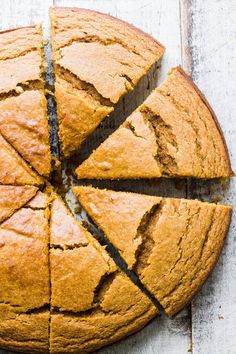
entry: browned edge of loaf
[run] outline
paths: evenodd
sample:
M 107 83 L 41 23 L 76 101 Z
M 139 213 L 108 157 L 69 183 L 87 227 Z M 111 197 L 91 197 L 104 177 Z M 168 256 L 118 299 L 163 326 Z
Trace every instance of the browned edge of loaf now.
M 193 81 L 190 75 L 187 74 L 180 65 L 175 68 L 179 71 L 179 72 L 189 83 L 194 89 L 206 106 L 211 114 L 215 123 L 216 127 L 219 132 L 221 136 L 222 141 L 225 149 L 226 156 L 229 167 L 229 177 L 234 177 L 235 175 L 234 171 L 232 170 L 231 163 L 229 155 L 228 147 L 227 146 L 224 135 L 217 117 L 209 102 L 208 101 L 205 96 L 199 88 Z M 173 67 L 172 71 L 174 69 Z
M 149 34 L 140 29 L 133 25 L 128 22 L 127 22 L 116 17 L 108 14 L 97 11 L 96 11 L 89 9 L 74 7 L 52 7 L 49 9 L 66 10 L 71 10 L 77 12 L 79 12 L 102 15 L 102 16 L 106 17 L 112 21 L 122 23 L 134 30 L 138 33 L 145 37 L 149 40 L 152 41 L 162 48 L 164 54 L 165 48 L 166 47 Z
M 15 28 L 11 28 L 6 30 L 2 30 L 1 29 L 0 34 L 2 34 L 10 32 L 19 30 L 24 29 L 31 28 L 35 28 L 42 25 L 41 24 L 41 23 L 38 24 L 26 26 L 17 27 Z
M 197 294 L 199 294 L 199 293 L 204 285 L 205 284 L 212 273 L 215 267 L 218 262 L 220 256 L 222 252 L 222 250 L 224 246 L 226 237 L 229 231 L 230 225 L 231 225 L 232 213 L 232 207 L 231 205 L 231 209 L 227 227 L 225 230 L 224 236 L 223 236 L 222 240 L 222 244 L 220 248 L 219 249 L 218 255 L 215 261 L 207 275 L 204 281 L 201 285 L 197 290 L 190 300 L 186 303 L 184 307 L 172 316 L 168 316 L 171 320 L 175 318 L 175 316 L 179 313 L 190 304 Z M 183 70 L 182 68 L 181 70 Z M 187 74 L 186 76 L 188 76 Z

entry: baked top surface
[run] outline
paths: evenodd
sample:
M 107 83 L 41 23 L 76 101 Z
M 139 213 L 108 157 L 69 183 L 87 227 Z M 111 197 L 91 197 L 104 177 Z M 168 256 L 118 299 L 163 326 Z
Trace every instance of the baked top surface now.
M 33 171 L 23 159 L 4 138 L 0 133 L 0 167 L 1 165 L 0 172 L 0 184 L 5 185 L 39 185 L 43 183 L 41 177 Z
M 176 67 L 169 75 L 168 79 L 159 87 L 155 89 L 142 105 L 128 117 L 124 123 L 99 146 L 76 170 L 77 178 L 112 179 L 175 177 L 185 177 L 206 178 L 229 177 L 232 173 L 229 158 L 223 136 L 219 128 L 214 114 L 202 95 L 182 69 Z
M 53 57 L 56 77 L 56 88 L 55 92 L 59 119 L 59 132 L 62 145 L 62 152 L 66 157 L 79 148 L 83 141 L 113 109 L 113 107 L 123 95 L 132 90 L 142 76 L 144 76 L 153 64 L 158 61 L 163 54 L 164 48 L 157 41 L 130 25 L 109 16 L 91 11 L 53 8 L 51 12 Z M 73 87 L 62 83 L 61 79 L 66 79 Z M 69 140 L 68 136 L 77 138 Z
M 0 68 L 2 80 L 0 84 L 0 270 L 1 277 L 0 302 L 0 347 L 8 350 L 35 353 L 88 353 L 118 340 L 140 329 L 157 314 L 157 309 L 148 298 L 116 265 L 106 251 L 72 215 L 50 186 L 45 190 L 42 185 L 49 184 L 40 176 L 50 176 L 51 162 L 43 73 L 42 32 L 40 25 L 0 32 Z M 216 262 L 230 222 L 231 208 L 194 201 L 160 198 L 79 188 L 74 190 L 94 220 L 118 249 L 130 268 L 136 273 L 143 284 L 163 306 L 167 314 L 172 317 L 188 303 L 203 283 Z M 148 35 L 128 24 L 104 14 L 82 9 L 51 9 L 54 69 L 56 76 L 55 89 L 61 146 L 64 156 L 70 156 L 95 129 L 104 118 L 110 114 L 121 97 L 135 87 L 140 79 L 163 54 L 164 47 Z M 181 69 L 177 67 L 170 75 L 103 145 L 76 171 L 79 178 L 128 178 L 194 176 L 199 178 L 228 177 L 232 174 L 227 149 L 213 111 L 201 93 Z
M 49 175 L 51 168 L 51 157 L 49 141 L 49 135 L 47 111 L 47 102 L 43 90 L 28 90 L 15 97 L 10 97 L 0 102 L 0 131 L 5 138 L 40 175 Z
M 28 352 L 31 353 L 46 353 L 49 349 L 49 341 L 48 337 L 49 329 L 49 312 L 48 308 L 50 299 L 48 247 L 49 235 L 48 221 L 44 210 L 34 210 L 23 207 L 2 223 L 0 227 L 0 268 L 1 278 L 0 301 L 0 347 L 8 350 Z
M 35 83 L 37 82 L 42 85 L 42 79 L 41 75 L 42 69 L 42 30 L 41 26 L 37 25 L 38 26 L 26 27 L 13 30 L 0 32 L 0 69 L 1 73 L 0 94 L 12 92 L 19 92 L 22 88 L 22 86 L 27 86 L 31 83 Z
M 23 206 L 33 198 L 37 192 L 37 187 L 31 186 L 12 186 L 0 185 L 0 222 L 2 222 L 9 217 L 17 210 L 21 208 Z
M 1 74 L 0 91 L 0 133 L 16 152 L 20 154 L 40 175 L 49 176 L 51 169 L 51 160 L 47 111 L 47 104 L 44 89 L 44 81 L 43 74 L 45 65 L 43 56 L 42 45 L 42 28 L 39 26 L 26 27 L 7 31 L 0 32 L 0 70 Z M 28 181 L 21 179 L 15 182 L 3 179 L 0 183 L 7 184 L 33 184 Z M 9 153 L 7 158 L 10 158 Z
M 54 194 L 52 203 L 50 228 L 51 236 L 50 263 L 51 285 L 51 306 L 52 310 L 51 321 L 51 335 L 50 340 L 51 352 L 60 353 L 74 352 L 85 353 L 98 349 L 136 331 L 156 315 L 157 311 L 155 307 L 151 302 L 131 281 L 125 274 L 120 271 L 103 247 L 84 228 L 69 212 L 60 198 Z
M 230 224 L 231 212 L 231 207 L 190 200 L 153 197 L 137 194 L 96 189 L 91 187 L 74 187 L 74 192 L 77 197 L 90 216 L 107 237 L 119 251 L 129 267 L 135 271 L 141 281 L 163 306 L 167 314 L 171 317 L 181 310 L 188 303 L 204 282 L 217 261 L 219 255 Z

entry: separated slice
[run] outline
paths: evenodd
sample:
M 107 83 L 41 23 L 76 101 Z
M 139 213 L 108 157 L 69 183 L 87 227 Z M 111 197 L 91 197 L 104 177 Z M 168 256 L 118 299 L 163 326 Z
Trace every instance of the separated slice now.
M 135 332 L 141 328 L 156 315 L 157 311 L 152 303 L 130 280 L 126 275 L 119 270 L 104 248 L 98 244 L 95 240 L 69 212 L 60 198 L 54 194 L 51 212 L 51 248 L 50 253 L 51 275 L 51 316 L 50 349 L 52 353 L 89 353 L 114 342 Z
M 232 175 L 231 167 L 226 145 L 215 115 L 203 95 L 181 68 L 177 67 L 171 71 L 168 78 L 161 86 L 154 90 L 142 105 L 128 117 L 126 121 L 110 136 L 76 169 L 77 178 L 106 179 L 131 179 L 169 177 L 183 177 L 206 178 L 228 177 Z
M 50 12 L 52 28 L 51 32 L 52 36 L 53 56 L 56 81 L 55 86 L 55 96 L 57 103 L 57 109 L 59 121 L 59 132 L 61 143 L 61 150 L 66 158 L 78 149 L 85 139 L 112 110 L 121 97 L 134 88 L 142 76 L 146 74 L 152 65 L 160 59 L 164 51 L 163 46 L 151 37 L 133 26 L 108 15 L 89 10 L 72 8 L 52 8 Z
M 73 191 L 83 206 L 94 221 L 118 250 L 127 263 L 129 268 L 134 270 L 144 285 L 156 298 L 162 305 L 169 316 L 172 317 L 184 307 L 198 291 L 215 265 L 221 250 L 229 227 L 232 207 L 206 203 L 195 200 L 175 199 L 148 196 L 139 194 L 101 190 L 90 187 L 75 187 Z

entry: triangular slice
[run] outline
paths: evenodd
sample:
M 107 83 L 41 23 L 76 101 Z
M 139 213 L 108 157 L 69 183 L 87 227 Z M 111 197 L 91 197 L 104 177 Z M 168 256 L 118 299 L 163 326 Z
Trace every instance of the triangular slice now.
M 142 76 L 146 74 L 152 65 L 160 59 L 164 51 L 163 46 L 151 37 L 133 26 L 108 15 L 89 10 L 72 8 L 52 8 L 51 12 L 53 57 L 56 81 L 55 86 L 55 93 L 59 122 L 59 131 L 62 153 L 67 157 L 77 150 L 85 139 L 112 110 L 121 97 L 133 89 Z
M 203 95 L 181 68 L 177 67 L 171 71 L 168 78 L 161 86 L 154 90 L 144 103 L 128 117 L 126 121 L 92 153 L 90 157 L 76 169 L 77 178 L 108 179 L 130 179 L 168 177 L 186 177 L 205 178 L 228 177 L 232 175 L 231 167 L 226 145 L 215 115 Z
M 42 48 L 42 30 L 41 26 L 32 26 L 4 32 L 0 32 L 0 70 L 3 76 L 0 85 L 0 93 L 1 97 L 0 106 L 0 132 L 5 138 L 21 155 L 27 161 L 42 175 L 48 176 L 51 169 L 51 162 L 49 138 L 49 131 L 47 113 L 47 105 L 44 93 L 43 71 L 45 67 Z
M 32 165 L 39 174 L 44 175 L 49 175 L 51 167 L 50 147 L 49 140 L 49 134 L 47 112 L 47 102 L 42 90 L 32 90 L 31 91 L 27 91 L 18 96 L 7 98 L 3 101 L 0 101 L 0 131 L 5 138 L 23 157 L 27 161 Z
M 38 189 L 39 188 L 37 188 L 33 186 L 10 186 L 0 185 L 0 222 L 1 222 L 11 216 L 16 210 L 21 208 L 24 205 L 31 199 L 34 197 Z
M 38 185 L 43 183 L 42 179 L 34 172 L 20 156 L 4 138 L 0 135 L 0 184 L 11 185 Z
M 0 292 L 0 348 L 15 352 L 32 353 L 49 353 L 49 321 L 50 317 L 49 308 L 50 295 L 49 282 L 49 262 L 48 251 L 49 233 L 48 220 L 43 210 L 33 210 L 29 208 L 22 208 L 16 212 L 9 218 L 2 223 L 0 227 L 0 277 L 1 281 Z
M 51 275 L 51 318 L 50 347 L 51 353 L 63 353 L 74 352 L 83 354 L 91 352 L 133 333 L 141 328 L 157 314 L 157 310 L 153 304 L 127 276 L 119 270 L 104 248 L 97 243 L 90 233 L 86 231 L 83 227 L 69 212 L 60 198 L 54 195 L 51 212 L 51 249 L 50 253 Z
M 95 189 L 91 187 L 75 187 L 74 192 L 85 209 L 98 226 L 102 229 L 106 236 L 119 251 L 128 264 L 129 268 L 134 270 L 144 285 L 156 298 L 162 305 L 167 313 L 171 317 L 181 310 L 192 298 L 202 285 L 216 263 L 229 227 L 232 207 L 206 203 L 195 200 L 176 199 L 155 197 L 138 194 Z

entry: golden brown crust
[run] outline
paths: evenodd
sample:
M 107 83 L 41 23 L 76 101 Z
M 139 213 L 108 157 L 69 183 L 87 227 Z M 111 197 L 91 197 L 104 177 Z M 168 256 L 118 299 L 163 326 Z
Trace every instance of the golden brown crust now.
M 58 245 L 62 247 L 80 246 L 84 246 L 88 244 L 88 239 L 89 235 L 79 222 L 76 221 L 76 220 L 65 205 L 61 198 L 58 195 L 54 194 L 52 198 L 53 198 L 51 206 L 50 232 L 50 240 L 51 246 L 56 246 Z
M 78 178 L 114 179 L 141 178 L 176 177 L 213 178 L 222 177 L 230 177 L 232 172 L 228 155 L 224 140 L 215 122 L 215 117 L 202 97 L 189 78 L 182 74 L 179 68 L 174 68 L 168 78 L 161 86 L 154 90 L 142 105 L 110 136 L 75 170 Z
M 89 134 L 93 132 L 100 123 L 113 109 L 113 107 L 105 106 L 101 105 L 98 101 L 92 99 L 85 91 L 74 88 L 73 85 L 58 77 L 55 86 L 55 94 L 57 98 L 57 108 L 60 128 L 59 133 L 61 143 L 60 147 L 65 157 L 69 157 L 72 153 L 78 149 Z
M 1 75 L 0 94 L 6 94 L 10 92 L 19 92 L 24 87 L 37 82 L 43 86 L 43 81 L 41 76 L 43 68 L 42 37 L 42 30 L 41 26 L 34 26 L 30 27 L 20 28 L 14 30 L 14 36 L 12 36 L 12 31 L 9 31 L 0 33 L 0 61 Z M 11 75 L 13 71 L 15 75 Z
M 4 221 L 6 219 L 12 215 L 17 209 L 19 209 L 27 203 L 37 192 L 38 188 L 37 188 L 33 186 L 10 186 L 0 185 L 0 222 Z
M 34 198 L 31 199 L 26 205 L 26 206 L 31 208 L 34 209 L 46 209 L 48 205 L 49 201 L 49 196 L 47 194 L 40 191 L 38 191 Z
M 25 313 L 19 314 L 15 313 L 7 308 L 7 306 L 0 304 L 0 318 L 1 322 L 0 331 L 0 345 L 1 349 L 5 349 L 9 351 L 27 353 L 31 354 L 36 353 L 41 354 L 45 354 L 49 353 L 49 341 L 48 337 L 49 325 L 50 314 L 47 310 L 37 313 Z
M 72 316 L 68 314 L 52 314 L 51 321 L 51 352 L 59 354 L 66 353 L 90 353 L 104 346 L 119 340 L 137 331 L 143 327 L 156 315 L 157 311 L 150 301 L 127 277 L 120 273 L 118 273 L 106 293 L 100 305 L 101 309 L 89 315 L 84 314 L 80 314 Z
M 138 194 L 95 189 L 91 187 L 74 187 L 74 192 L 83 206 L 108 238 L 121 253 L 130 268 L 135 270 L 141 281 L 163 306 L 167 314 L 172 317 L 188 303 L 200 288 L 213 268 L 219 256 L 230 222 L 232 207 L 204 203 L 194 200 L 177 199 L 153 197 Z M 122 234 L 122 230 L 126 230 L 124 237 Z M 123 242 L 125 236 L 127 243 Z
M 39 210 L 35 211 L 28 208 L 22 208 L 1 224 L 0 229 L 0 270 L 1 276 L 0 299 L 0 346 L 7 349 L 32 353 L 47 353 L 49 349 L 48 331 L 49 327 L 49 312 L 45 306 L 49 306 L 49 299 L 50 295 L 49 286 L 49 271 L 48 252 L 49 232 L 47 219 L 43 211 Z
M 215 122 L 217 128 L 221 136 L 222 140 L 225 150 L 227 162 L 229 166 L 229 176 L 234 176 L 235 174 L 232 169 L 230 160 L 228 148 L 226 143 L 224 135 L 217 117 L 212 107 L 205 96 L 199 88 L 193 81 L 189 75 L 183 70 L 181 66 L 178 66 L 176 69 L 188 80 L 189 84 L 193 86 L 194 89 L 201 98 L 204 103 L 207 107 L 211 114 Z
M 51 162 L 49 138 L 49 131 L 47 113 L 47 105 L 43 89 L 44 84 L 42 75 L 44 70 L 44 61 L 42 49 L 42 26 L 34 26 L 14 29 L 14 37 L 12 31 L 8 31 L 0 33 L 0 69 L 1 73 L 0 94 L 0 132 L 4 137 L 23 157 L 27 161 L 42 175 L 48 176 L 51 169 Z
M 39 174 L 48 176 L 51 169 L 51 157 L 49 141 L 49 134 L 47 112 L 47 103 L 43 91 L 39 90 L 33 90 L 31 91 L 26 91 L 18 96 L 6 98 L 4 101 L 0 101 L 0 131 L 5 138 L 21 155 L 24 159 L 30 163 L 32 167 L 36 169 Z
M 26 54 L 26 53 L 34 50 L 38 50 L 42 44 L 42 28 L 39 24 L 35 26 L 21 27 L 0 32 L 0 60 L 5 60 Z
M 42 178 L 38 176 L 26 163 L 20 156 L 3 137 L 0 133 L 0 184 L 11 185 L 38 185 L 43 184 Z
M 117 267 L 105 250 L 70 214 L 61 200 L 54 193 L 52 205 L 51 238 L 50 262 L 51 266 L 51 304 L 52 308 L 50 340 L 50 349 L 52 353 L 88 353 L 100 348 L 126 336 L 141 328 L 152 318 L 156 315 L 157 311 L 151 302 L 124 274 L 117 270 Z
M 98 11 L 93 11 L 95 10 L 81 8 L 71 7 L 55 7 L 50 9 L 50 11 L 51 11 L 55 10 L 60 12 L 61 11 L 63 12 L 69 10 L 67 11 L 72 11 L 84 13 L 89 13 L 93 15 L 97 15 L 102 17 L 103 18 L 107 18 L 111 20 L 116 23 L 117 22 L 118 22 L 123 25 L 127 26 L 131 29 L 135 31 L 143 36 L 147 39 L 152 41 L 152 45 L 154 41 L 154 43 L 156 43 L 158 48 L 160 47 L 164 50 L 165 50 L 165 46 L 158 41 L 153 37 L 140 29 L 129 23 L 120 19 L 109 14 L 102 13 Z
M 163 54 L 164 49 L 158 42 L 126 23 L 106 15 L 91 11 L 79 10 L 75 11 L 69 8 L 52 8 L 50 12 L 52 27 L 53 58 L 56 78 L 56 89 L 55 94 L 59 119 L 59 133 L 62 144 L 62 152 L 67 157 L 79 148 L 84 140 L 113 109 L 115 105 L 124 94 L 133 89 L 139 80 Z

